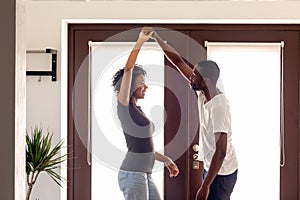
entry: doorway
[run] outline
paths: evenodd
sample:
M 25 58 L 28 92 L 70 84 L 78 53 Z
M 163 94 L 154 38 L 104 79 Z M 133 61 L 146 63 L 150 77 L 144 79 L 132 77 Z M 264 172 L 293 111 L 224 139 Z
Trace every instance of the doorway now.
M 183 24 L 179 25 L 155 24 L 151 26 L 161 27 L 164 29 L 161 34 L 164 38 L 168 38 L 168 42 L 177 49 L 179 49 L 180 53 L 194 64 L 197 60 L 206 58 L 206 50 L 201 49 L 195 53 L 192 51 L 193 45 L 189 40 L 182 40 L 169 32 L 167 29 L 181 33 L 191 38 L 199 44 L 203 45 L 205 41 L 240 42 L 272 42 L 285 41 L 283 77 L 284 87 L 284 104 L 285 108 L 284 117 L 285 137 L 285 154 L 286 162 L 284 167 L 280 168 L 280 200 L 294 199 L 298 197 L 298 177 L 294 175 L 298 173 L 298 162 L 292 162 L 298 158 L 298 144 L 297 137 L 298 127 L 297 123 L 299 103 L 298 77 L 299 33 L 299 27 L 285 25 L 223 25 Z M 75 24 L 69 26 L 69 105 L 73 104 L 75 108 L 69 107 L 69 121 L 68 130 L 69 151 L 75 153 L 76 160 L 74 159 L 68 162 L 69 167 L 68 176 L 70 183 L 68 190 L 68 199 L 91 199 L 91 168 L 86 161 L 86 149 L 83 141 L 78 135 L 78 130 L 74 124 L 73 113 L 81 115 L 81 127 L 87 127 L 87 113 L 86 109 L 87 105 L 86 93 L 87 83 L 87 71 L 84 70 L 80 88 L 74 88 L 74 80 L 81 66 L 89 51 L 87 44 L 89 40 L 98 41 L 103 41 L 122 32 L 139 28 L 144 26 L 144 24 L 121 24 L 116 25 L 96 24 Z M 199 185 L 200 176 L 197 170 L 192 170 L 193 162 L 192 156 L 194 153 L 192 147 L 197 140 L 197 132 L 196 128 L 192 130 L 188 127 L 195 127 L 197 113 L 192 106 L 195 102 L 192 93 L 187 92 L 189 86 L 182 80 L 175 75 L 169 76 L 169 73 L 165 73 L 165 84 L 169 85 L 173 84 L 178 90 L 178 94 L 174 95 L 170 90 L 165 90 L 164 94 L 165 102 L 164 106 L 167 113 L 171 118 L 166 120 L 164 141 L 167 145 L 174 137 L 180 128 L 176 125 L 181 124 L 180 132 L 189 133 L 185 137 L 181 137 L 177 146 L 182 147 L 187 150 L 176 160 L 182 172 L 176 180 L 169 180 L 165 172 L 164 179 L 164 199 L 192 199 Z M 132 31 L 121 41 L 135 41 L 138 31 Z M 176 152 L 176 148 L 174 147 L 164 150 L 167 155 Z M 186 97 L 179 101 L 175 96 Z M 186 119 L 194 119 L 187 121 L 181 121 L 181 118 Z M 183 110 L 181 104 L 186 105 Z M 166 65 L 171 66 L 166 60 Z M 256 164 L 253 160 L 249 163 Z M 113 42 L 120 42 L 120 40 L 116 40 Z M 180 116 L 175 114 L 180 112 Z M 82 128 L 84 133 L 86 128 Z M 112 41 L 117 38 L 112 38 Z

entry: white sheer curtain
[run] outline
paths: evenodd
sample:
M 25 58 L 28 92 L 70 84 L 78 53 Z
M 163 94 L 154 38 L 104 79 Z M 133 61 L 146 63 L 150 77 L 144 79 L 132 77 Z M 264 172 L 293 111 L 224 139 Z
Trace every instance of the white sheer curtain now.
M 113 91 L 112 82 L 112 78 L 115 72 L 124 67 L 129 54 L 133 47 L 134 43 L 130 42 L 102 42 L 104 43 L 90 42 L 91 54 L 91 93 L 92 105 L 91 109 L 92 113 L 91 123 L 92 141 L 92 200 L 105 199 L 123 199 L 123 195 L 119 188 L 117 178 L 119 168 L 127 150 L 124 136 L 116 114 L 116 96 Z M 162 150 L 164 141 L 162 124 L 164 117 L 164 98 L 164 89 L 162 84 L 164 81 L 164 58 L 163 53 L 156 43 L 146 42 L 140 52 L 136 63 L 143 66 L 147 73 L 145 80 L 148 88 L 144 99 L 137 102 L 142 108 L 145 113 L 155 124 L 154 143 L 156 150 Z M 156 163 L 152 176 L 160 192 L 163 197 L 163 164 Z
M 214 60 L 220 66 L 221 76 L 218 85 L 225 94 L 229 101 L 231 106 L 233 134 L 233 140 L 239 163 L 238 179 L 232 196 L 232 200 L 267 200 L 265 199 L 279 200 L 280 186 L 280 89 L 281 43 L 220 43 L 206 42 L 207 48 L 208 59 Z

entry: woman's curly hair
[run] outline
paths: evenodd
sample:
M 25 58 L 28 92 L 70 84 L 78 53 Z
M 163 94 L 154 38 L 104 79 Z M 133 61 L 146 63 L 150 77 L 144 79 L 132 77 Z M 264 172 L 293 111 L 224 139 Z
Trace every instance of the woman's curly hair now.
M 124 73 L 124 69 L 119 69 L 113 76 L 112 81 L 112 85 L 116 93 L 119 93 L 122 80 Z M 142 74 L 142 75 L 146 76 L 146 71 L 141 67 L 143 66 L 135 64 L 133 70 L 132 75 L 132 79 L 131 83 L 135 83 L 136 77 Z M 130 93 L 131 94 L 135 91 L 131 91 L 134 89 L 134 84 L 131 84 L 131 88 Z

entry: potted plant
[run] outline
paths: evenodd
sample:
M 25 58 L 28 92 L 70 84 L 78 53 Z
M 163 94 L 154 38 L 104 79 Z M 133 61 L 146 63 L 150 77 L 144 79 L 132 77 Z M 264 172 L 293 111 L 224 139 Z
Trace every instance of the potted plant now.
M 26 169 L 28 189 L 27 191 L 26 200 L 29 200 L 34 185 L 38 177 L 41 172 L 46 172 L 60 187 L 63 179 L 54 169 L 60 168 L 60 164 L 67 159 L 67 154 L 63 155 L 60 155 L 60 151 L 62 147 L 63 141 L 61 140 L 51 149 L 53 134 L 48 133 L 44 136 L 42 132 L 42 128 L 36 126 L 31 132 L 31 136 L 26 132 Z

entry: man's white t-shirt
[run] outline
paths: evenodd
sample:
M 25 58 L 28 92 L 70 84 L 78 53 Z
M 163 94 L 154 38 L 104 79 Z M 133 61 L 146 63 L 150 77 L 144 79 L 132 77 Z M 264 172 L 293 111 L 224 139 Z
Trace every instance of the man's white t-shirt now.
M 206 99 L 204 94 L 201 92 L 197 92 L 198 96 L 199 117 L 200 121 L 199 138 L 199 160 L 204 161 L 204 169 L 208 171 L 216 148 L 216 142 L 218 138 L 218 133 L 222 132 L 227 134 L 227 152 L 221 167 L 218 173 L 220 175 L 228 175 L 232 173 L 237 170 L 238 164 L 234 148 L 232 144 L 231 116 L 229 103 L 224 94 L 219 94 L 214 97 L 209 101 L 205 102 Z

